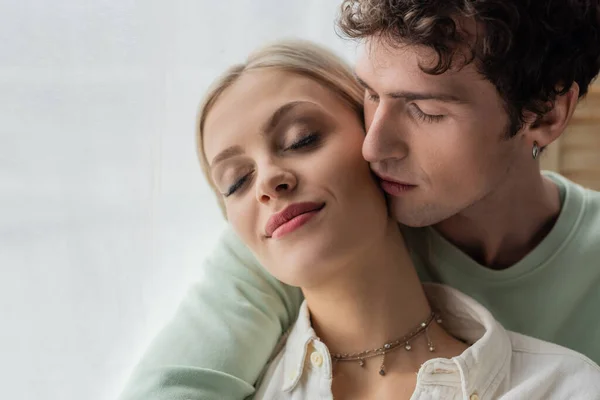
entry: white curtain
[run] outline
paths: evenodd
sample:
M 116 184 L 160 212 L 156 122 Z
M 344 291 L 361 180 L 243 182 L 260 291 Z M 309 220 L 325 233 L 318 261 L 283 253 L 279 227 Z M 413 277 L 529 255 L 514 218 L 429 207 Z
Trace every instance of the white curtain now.
M 132 367 L 158 329 L 170 316 L 191 281 L 202 278 L 198 266 L 224 225 L 212 193 L 203 180 L 195 155 L 194 128 L 196 107 L 209 83 L 228 65 L 242 60 L 251 49 L 267 41 L 284 37 L 303 37 L 326 44 L 351 61 L 356 45 L 336 36 L 334 22 L 339 0 L 184 0 L 158 1 L 106 0 L 84 1 L 1 0 L 0 9 L 0 398 L 15 400 L 101 400 L 115 398 Z

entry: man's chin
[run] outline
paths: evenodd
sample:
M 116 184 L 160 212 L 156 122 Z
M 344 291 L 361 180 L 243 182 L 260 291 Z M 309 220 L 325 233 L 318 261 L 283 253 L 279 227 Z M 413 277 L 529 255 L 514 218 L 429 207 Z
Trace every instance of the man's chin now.
M 415 207 L 400 201 L 393 199 L 389 201 L 389 206 L 392 217 L 399 223 L 408 227 L 419 228 L 434 225 L 448 218 L 450 216 L 441 215 L 441 213 L 434 211 L 434 207 L 428 206 Z

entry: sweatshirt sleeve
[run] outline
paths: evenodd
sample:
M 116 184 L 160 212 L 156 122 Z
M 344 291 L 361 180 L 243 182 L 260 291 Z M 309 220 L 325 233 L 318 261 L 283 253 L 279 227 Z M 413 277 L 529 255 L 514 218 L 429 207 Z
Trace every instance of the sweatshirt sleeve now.
M 283 284 L 268 274 L 229 227 L 222 235 L 212 253 L 202 264 L 202 279 L 192 287 L 184 298 L 173 318 L 154 340 L 134 370 L 119 400 L 213 400 L 242 399 L 254 393 L 254 384 L 261 373 L 281 335 L 295 319 L 302 300 L 301 290 Z

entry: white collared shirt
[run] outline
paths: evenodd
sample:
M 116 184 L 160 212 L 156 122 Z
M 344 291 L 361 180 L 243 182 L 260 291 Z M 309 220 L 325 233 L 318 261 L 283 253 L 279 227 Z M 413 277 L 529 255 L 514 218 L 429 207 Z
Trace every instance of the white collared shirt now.
M 441 315 L 446 330 L 452 335 L 471 345 L 462 354 L 451 359 L 437 358 L 426 361 L 418 371 L 416 388 L 411 400 L 437 399 L 460 399 L 473 400 L 496 399 L 532 400 L 536 399 L 551 400 L 600 399 L 600 367 L 585 356 L 560 346 L 505 330 L 484 307 L 468 296 L 445 285 L 425 283 L 424 289 L 431 306 Z M 254 399 L 286 399 L 303 400 L 332 399 L 332 364 L 330 354 L 324 343 L 319 340 L 310 323 L 309 311 L 305 301 L 302 305 L 297 321 L 283 340 L 280 349 L 268 366 L 255 395 Z

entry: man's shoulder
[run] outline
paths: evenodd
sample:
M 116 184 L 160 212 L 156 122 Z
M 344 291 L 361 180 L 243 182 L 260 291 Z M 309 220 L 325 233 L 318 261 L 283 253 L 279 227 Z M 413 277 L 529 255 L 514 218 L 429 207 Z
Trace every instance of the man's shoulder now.
M 587 211 L 591 213 L 595 217 L 600 219 L 600 191 L 588 188 L 584 188 L 584 190 L 586 201 Z
M 582 195 L 582 199 L 583 205 L 578 226 L 578 234 L 587 237 L 592 245 L 592 249 L 596 250 L 600 255 L 600 191 L 576 185 Z
M 566 192 L 581 200 L 584 203 L 586 212 L 591 212 L 598 216 L 600 215 L 600 191 L 595 189 L 583 186 L 558 173 L 545 171 L 543 175 L 550 179 L 560 186 L 565 188 Z
M 551 172 L 544 172 L 545 176 L 553 181 L 558 185 L 563 188 L 566 195 L 562 213 L 568 216 L 575 229 L 576 230 L 570 233 L 592 239 L 587 241 L 594 244 L 593 248 L 600 250 L 600 246 L 596 246 L 600 239 L 600 191 L 585 187 L 561 175 Z

